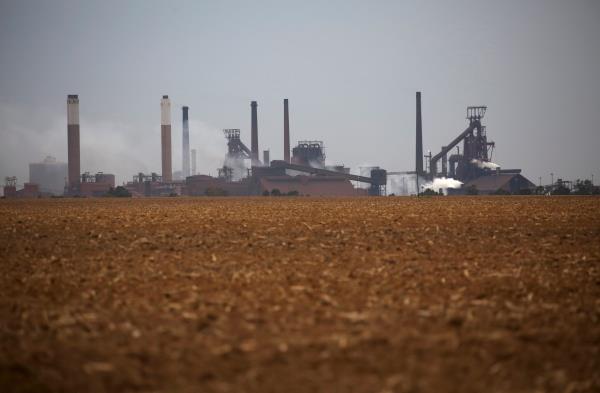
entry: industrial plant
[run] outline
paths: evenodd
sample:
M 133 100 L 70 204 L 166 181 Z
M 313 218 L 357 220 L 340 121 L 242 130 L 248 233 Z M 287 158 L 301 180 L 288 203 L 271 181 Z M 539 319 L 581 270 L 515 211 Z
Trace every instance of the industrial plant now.
M 327 164 L 324 141 L 299 139 L 293 149 L 290 144 L 289 99 L 283 99 L 283 159 L 272 160 L 268 149 L 264 150 L 261 159 L 259 145 L 258 102 L 251 100 L 250 139 L 249 148 L 243 141 L 241 128 L 223 128 L 223 135 L 227 142 L 227 150 L 223 152 L 223 161 L 216 177 L 199 172 L 197 166 L 197 149 L 190 149 L 189 117 L 190 107 L 182 106 L 182 171 L 174 173 L 172 165 L 171 120 L 171 101 L 168 95 L 163 95 L 160 104 L 161 173 L 138 173 L 122 186 L 134 197 L 167 196 L 185 195 L 192 196 L 242 196 L 275 195 L 326 196 L 388 196 L 388 188 L 395 188 L 397 195 L 416 195 L 427 189 L 449 194 L 480 193 L 531 193 L 536 186 L 521 175 L 521 169 L 504 169 L 491 161 L 495 143 L 489 140 L 483 120 L 487 106 L 468 106 L 466 113 L 468 127 L 440 149 L 437 154 L 424 154 L 421 104 L 421 92 L 416 92 L 416 127 L 415 170 L 391 171 L 378 167 L 361 168 L 361 174 L 353 174 L 347 166 Z M 62 164 L 50 157 L 42 163 L 30 163 L 30 180 L 25 189 L 16 191 L 16 178 L 7 178 L 4 195 L 8 197 L 54 195 L 95 197 L 105 195 L 115 187 L 115 175 L 99 172 L 95 174 L 81 172 L 79 105 L 79 95 L 67 95 L 67 164 Z

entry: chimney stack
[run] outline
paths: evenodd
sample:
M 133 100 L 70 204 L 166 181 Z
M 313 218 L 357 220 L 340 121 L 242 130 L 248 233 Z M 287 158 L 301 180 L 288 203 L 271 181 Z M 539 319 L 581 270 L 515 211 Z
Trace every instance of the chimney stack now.
M 288 99 L 284 99 L 284 161 L 288 163 L 290 163 L 290 145 L 289 124 L 289 118 Z
M 191 152 L 191 173 L 192 175 L 196 175 L 197 171 L 196 152 L 196 149 L 192 149 Z
M 163 182 L 171 182 L 172 180 L 171 132 L 171 103 L 167 95 L 163 95 L 161 102 L 161 151 L 162 173 L 162 178 Z
M 269 165 L 270 167 L 270 151 L 268 150 L 264 150 L 263 153 L 263 164 L 268 167 Z
M 251 165 L 258 165 L 259 163 L 258 133 L 257 108 L 257 102 L 252 100 L 251 105 Z
M 78 95 L 68 95 L 67 105 L 68 135 L 68 189 L 70 194 L 78 193 L 80 181 L 80 135 L 79 112 L 79 102 Z
M 183 127 L 182 144 L 183 142 L 182 151 L 182 170 L 184 179 L 190 175 L 190 159 L 189 136 L 189 130 L 188 113 L 189 107 L 183 105 L 182 109 L 183 113 Z
M 423 154 L 422 131 L 421 103 L 421 92 L 416 92 L 416 171 L 417 175 L 423 175 Z

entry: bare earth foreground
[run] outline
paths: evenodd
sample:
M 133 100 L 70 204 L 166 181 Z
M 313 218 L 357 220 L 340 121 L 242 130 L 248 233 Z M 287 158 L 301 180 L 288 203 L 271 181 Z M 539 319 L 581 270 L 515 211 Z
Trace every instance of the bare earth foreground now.
M 0 201 L 0 389 L 4 392 L 115 392 L 120 391 L 213 392 L 600 392 L 600 197 L 488 197 L 324 199 L 266 198 Z

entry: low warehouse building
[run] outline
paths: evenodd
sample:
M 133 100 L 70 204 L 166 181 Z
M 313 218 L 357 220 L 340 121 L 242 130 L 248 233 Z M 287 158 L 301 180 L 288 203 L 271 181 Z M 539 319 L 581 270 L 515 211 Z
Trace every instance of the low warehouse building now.
M 272 176 L 262 177 L 258 179 L 259 185 L 259 191 L 261 194 L 267 192 L 271 193 L 274 190 L 278 190 L 283 194 L 287 194 L 291 192 L 296 192 L 300 195 L 321 196 L 351 196 L 366 195 L 366 191 L 361 189 L 355 189 L 350 181 L 346 177 L 324 176 L 309 176 L 300 175 L 296 176 Z
M 519 174 L 495 174 L 493 175 L 481 176 L 464 184 L 462 190 L 476 189 L 479 194 L 489 194 L 504 193 L 517 194 L 528 193 L 535 189 L 535 184 L 534 184 L 523 176 Z

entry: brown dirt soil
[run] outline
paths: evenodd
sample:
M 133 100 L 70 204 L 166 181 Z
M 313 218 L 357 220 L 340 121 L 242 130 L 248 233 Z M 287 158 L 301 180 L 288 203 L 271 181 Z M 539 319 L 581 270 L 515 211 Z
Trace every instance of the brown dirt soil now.
M 0 201 L 0 391 L 9 392 L 437 392 L 600 392 L 600 197 L 487 197 L 322 199 L 300 198 L 197 199 L 79 200 Z

